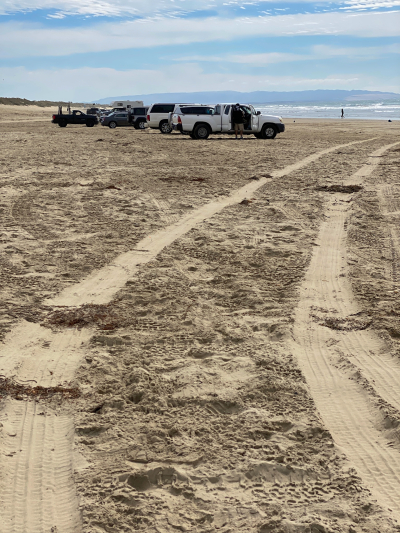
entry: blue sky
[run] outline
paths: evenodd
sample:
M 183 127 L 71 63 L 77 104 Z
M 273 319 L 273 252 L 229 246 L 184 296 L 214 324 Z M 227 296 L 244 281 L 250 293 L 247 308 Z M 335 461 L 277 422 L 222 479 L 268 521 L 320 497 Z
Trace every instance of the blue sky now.
M 265 91 L 283 91 L 317 89 L 359 89 L 400 92 L 400 0 L 281 1 L 243 0 L 0 0 L 0 96 L 58 100 L 91 101 L 114 95 L 212 90 Z

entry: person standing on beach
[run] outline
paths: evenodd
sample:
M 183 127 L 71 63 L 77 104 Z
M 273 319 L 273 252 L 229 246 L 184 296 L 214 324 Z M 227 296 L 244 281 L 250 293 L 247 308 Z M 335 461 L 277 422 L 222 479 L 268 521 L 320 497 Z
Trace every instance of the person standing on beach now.
M 239 130 L 241 135 L 239 139 L 243 139 L 244 123 L 244 114 L 238 103 L 233 107 L 232 114 L 232 120 L 234 124 L 235 132 L 235 138 L 238 139 L 238 136 Z
M 344 118 L 344 110 L 342 107 L 341 112 L 341 118 Z

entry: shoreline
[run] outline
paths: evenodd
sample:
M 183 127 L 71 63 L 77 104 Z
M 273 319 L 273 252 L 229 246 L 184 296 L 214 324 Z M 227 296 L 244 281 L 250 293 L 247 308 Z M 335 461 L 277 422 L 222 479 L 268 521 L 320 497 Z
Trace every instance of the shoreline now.
M 288 120 L 301 121 L 305 120 L 318 121 L 326 121 L 330 122 L 334 121 L 345 122 L 347 123 L 353 121 L 360 122 L 358 121 L 386 122 L 390 119 L 394 123 L 400 121 L 400 117 L 391 118 L 391 117 L 386 118 L 376 117 L 347 117 L 343 118 L 337 117 L 311 117 L 289 116 L 283 116 L 279 114 L 279 110 L 277 110 L 276 116 L 282 116 L 283 120 Z M 0 122 L 2 119 L 2 115 L 9 114 L 13 110 L 17 115 L 38 114 L 43 115 L 47 113 L 57 113 L 58 109 L 56 106 L 50 107 L 44 107 L 29 105 L 31 106 L 21 106 L 0 104 Z M 78 106 L 72 108 L 75 109 L 84 110 L 84 108 Z M 256 104 L 255 107 L 257 109 Z

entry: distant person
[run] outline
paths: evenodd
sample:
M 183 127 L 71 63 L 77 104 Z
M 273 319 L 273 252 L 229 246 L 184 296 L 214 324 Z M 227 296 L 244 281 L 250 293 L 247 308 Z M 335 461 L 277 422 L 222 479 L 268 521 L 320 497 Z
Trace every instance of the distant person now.
M 344 118 L 344 109 L 341 109 L 341 118 Z
M 235 132 L 235 137 L 237 140 L 239 131 L 241 135 L 239 139 L 243 139 L 244 123 L 244 113 L 239 104 L 238 103 L 233 107 L 232 114 L 232 120 L 234 124 Z

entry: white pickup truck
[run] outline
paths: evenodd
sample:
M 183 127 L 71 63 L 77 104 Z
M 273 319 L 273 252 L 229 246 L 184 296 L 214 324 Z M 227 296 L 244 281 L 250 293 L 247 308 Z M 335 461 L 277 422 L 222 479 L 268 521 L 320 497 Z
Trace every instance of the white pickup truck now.
M 195 139 L 207 139 L 211 133 L 234 133 L 234 125 L 232 122 L 232 109 L 235 104 L 224 103 L 210 106 L 182 105 L 176 106 L 173 113 L 170 116 L 170 124 L 172 128 L 184 133 L 188 134 Z M 277 134 L 285 131 L 285 126 L 281 118 L 277 116 L 263 115 L 251 105 L 247 104 L 241 104 L 240 106 L 245 115 L 244 134 L 254 134 L 257 139 L 273 139 Z

